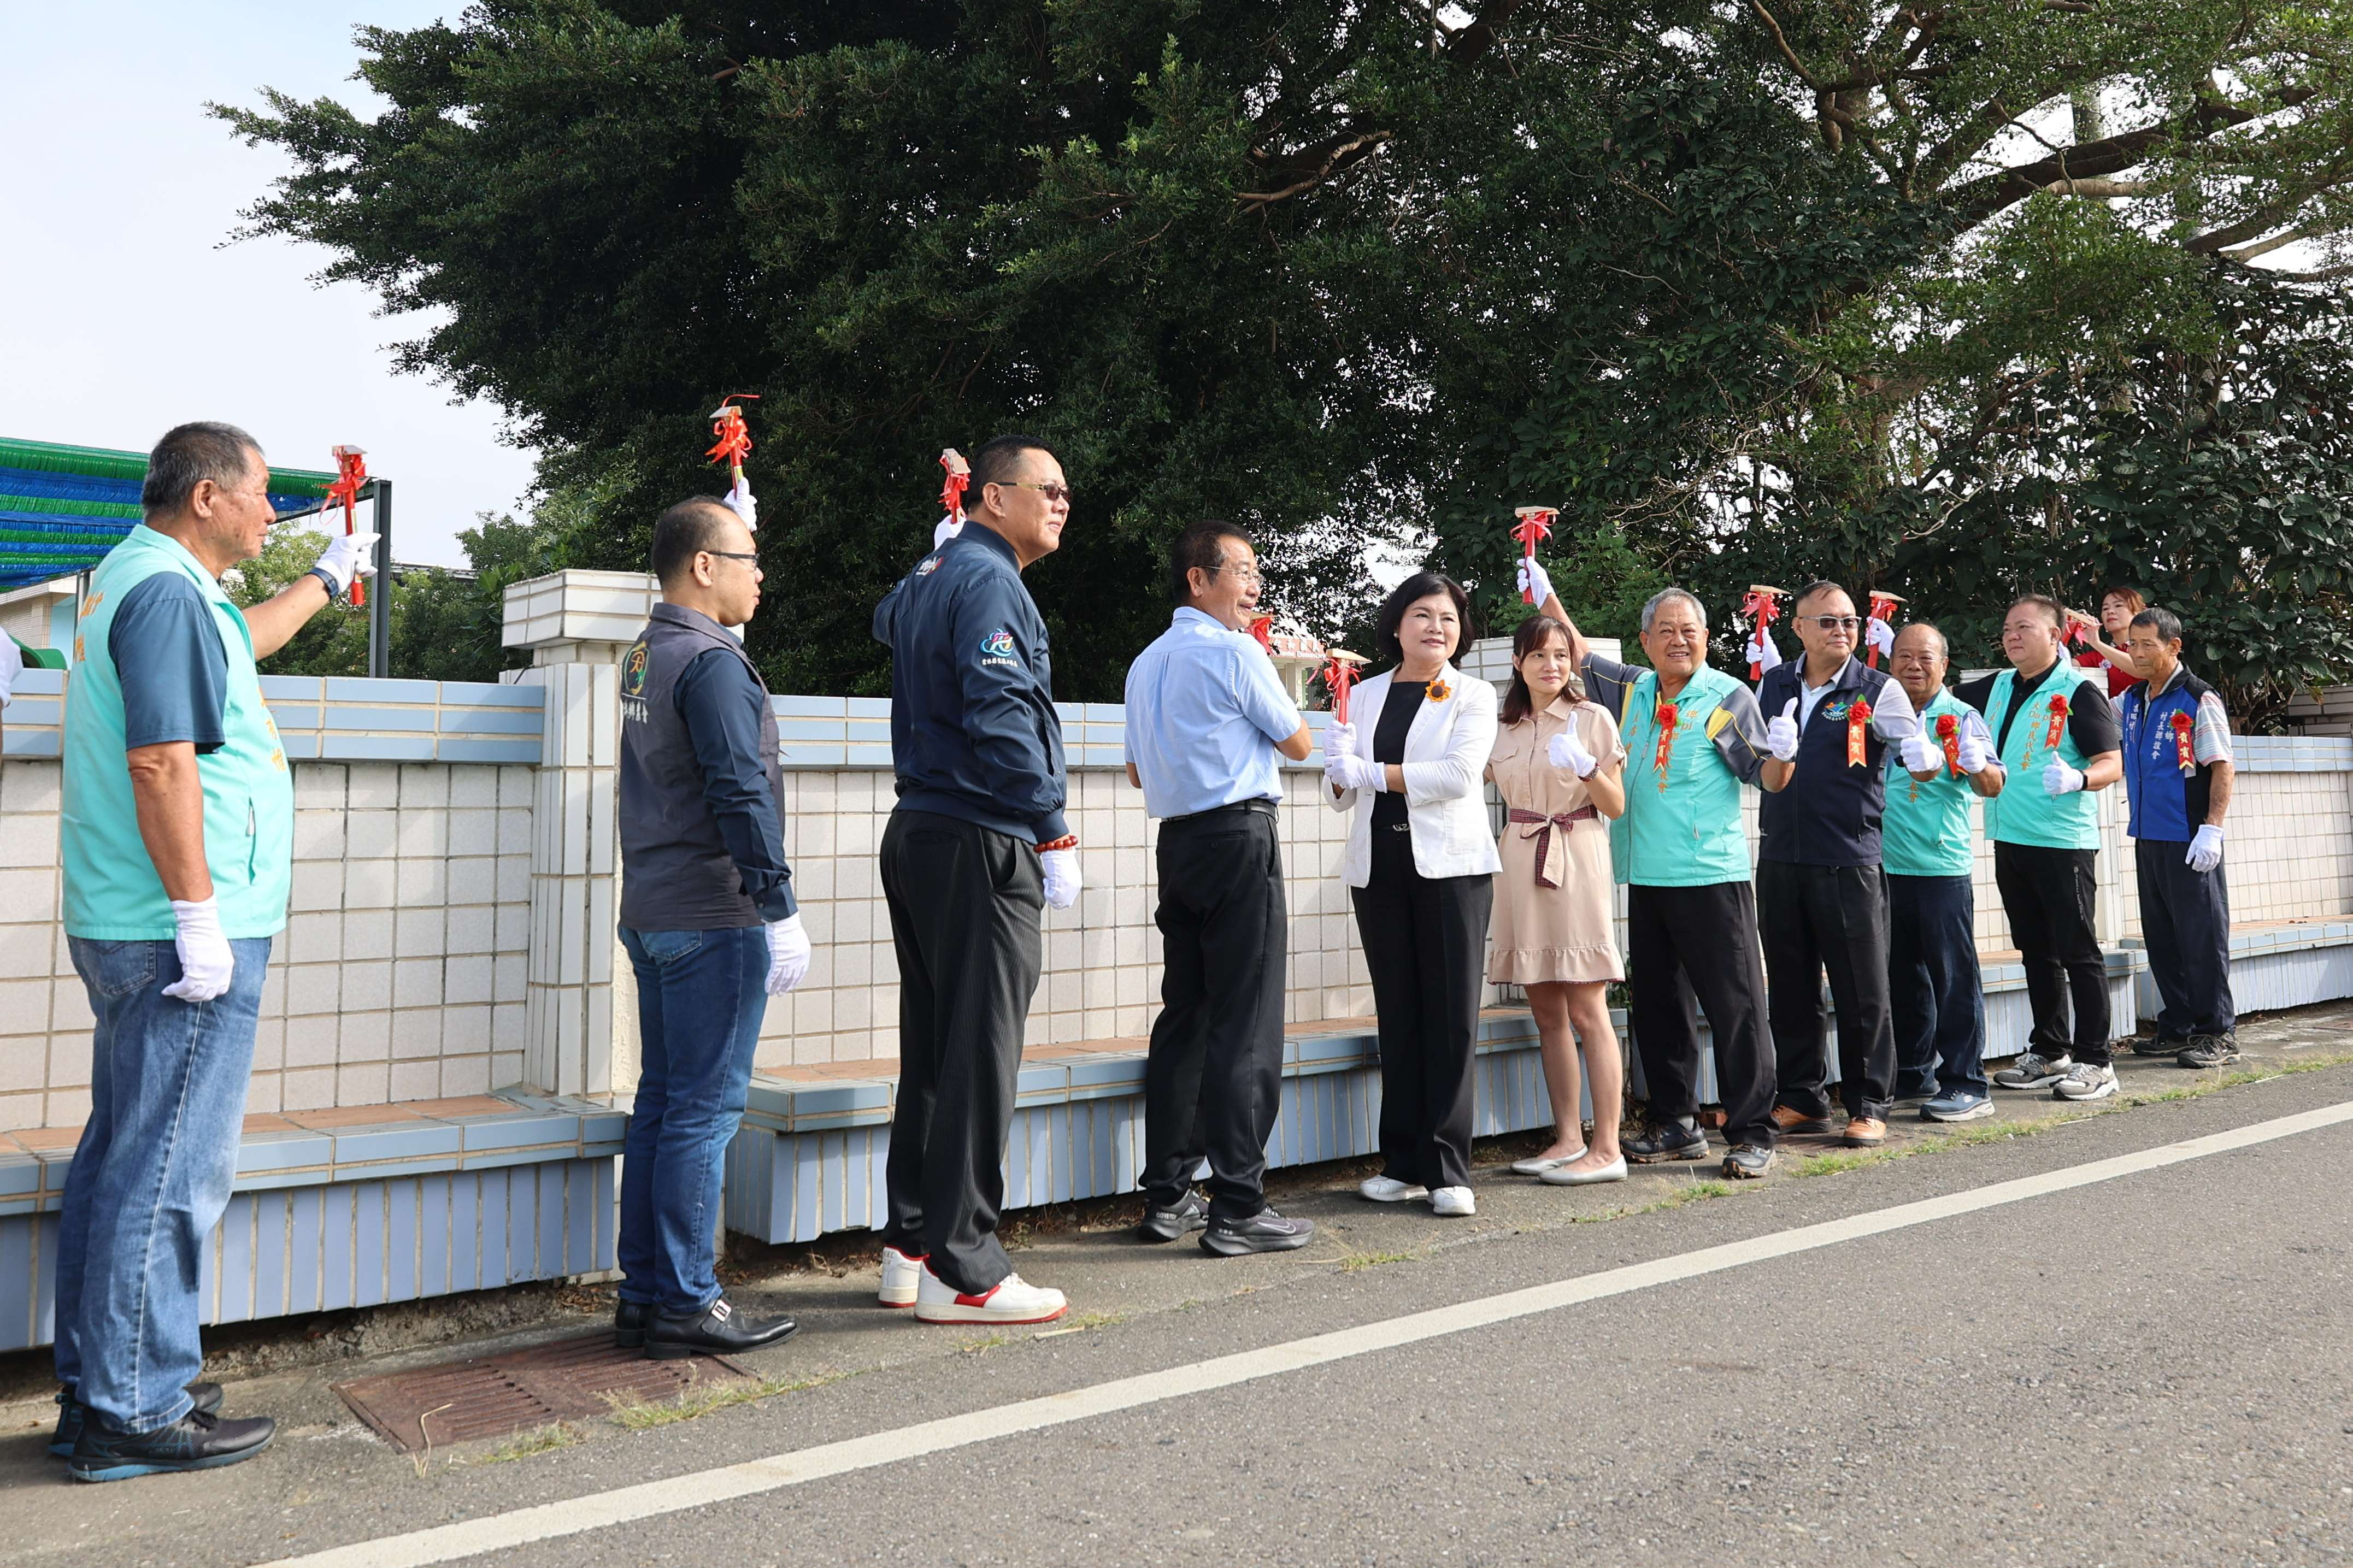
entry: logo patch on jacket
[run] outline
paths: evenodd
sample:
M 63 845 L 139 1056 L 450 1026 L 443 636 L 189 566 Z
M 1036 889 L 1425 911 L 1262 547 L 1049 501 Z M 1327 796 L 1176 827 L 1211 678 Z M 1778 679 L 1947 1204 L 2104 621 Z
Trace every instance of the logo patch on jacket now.
M 1822 717 L 1831 723 L 1843 722 L 1852 708 L 1851 701 L 1844 700 L 1832 700 L 1825 704 L 1820 710 Z
M 998 665 L 1014 663 L 1015 641 L 1008 630 L 1000 627 L 987 634 L 981 641 L 980 649 L 983 665 Z
M 922 561 L 916 569 L 916 575 L 928 575 L 938 570 L 942 563 L 942 557 L 936 553 Z
M 645 644 L 641 640 L 631 647 L 625 656 L 620 671 L 620 689 L 623 696 L 633 697 L 640 695 L 648 674 L 649 654 Z

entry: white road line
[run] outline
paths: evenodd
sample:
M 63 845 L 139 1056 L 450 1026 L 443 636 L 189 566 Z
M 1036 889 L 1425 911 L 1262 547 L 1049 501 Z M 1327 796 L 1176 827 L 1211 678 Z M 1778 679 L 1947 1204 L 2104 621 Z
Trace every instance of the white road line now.
M 416 1568 L 653 1518 L 1181 1397 L 2023 1201 L 2353 1121 L 2353 1100 L 2237 1129 L 2036 1175 L 1505 1293 L 1246 1352 L 814 1447 L 280 1560 L 262 1568 Z

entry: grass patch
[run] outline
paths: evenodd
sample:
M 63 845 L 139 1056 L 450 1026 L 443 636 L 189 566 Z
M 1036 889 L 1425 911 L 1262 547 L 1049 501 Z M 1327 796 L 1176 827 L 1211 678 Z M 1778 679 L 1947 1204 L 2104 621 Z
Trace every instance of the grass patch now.
M 1339 1268 L 1343 1273 L 1352 1273 L 1386 1265 L 1415 1260 L 1421 1255 L 1409 1251 L 1373 1253 L 1351 1253 L 1339 1259 Z
M 671 1401 L 649 1402 L 631 1396 L 607 1394 L 611 1421 L 628 1430 L 639 1431 L 659 1428 L 776 1395 L 804 1391 L 853 1376 L 864 1369 L 824 1373 L 796 1379 L 772 1378 L 751 1382 L 736 1382 L 690 1390 Z
M 584 1440 L 581 1433 L 568 1423 L 558 1422 L 514 1436 L 494 1449 L 463 1461 L 470 1466 L 484 1466 L 506 1463 L 575 1446 Z
M 1130 1314 L 1124 1310 L 1092 1312 L 1067 1316 L 1053 1327 L 1032 1336 L 1039 1339 L 1090 1331 L 1124 1321 Z
M 1011 1342 L 1009 1336 L 999 1333 L 967 1341 L 958 1344 L 956 1348 L 959 1353 L 973 1356 L 983 1355 Z

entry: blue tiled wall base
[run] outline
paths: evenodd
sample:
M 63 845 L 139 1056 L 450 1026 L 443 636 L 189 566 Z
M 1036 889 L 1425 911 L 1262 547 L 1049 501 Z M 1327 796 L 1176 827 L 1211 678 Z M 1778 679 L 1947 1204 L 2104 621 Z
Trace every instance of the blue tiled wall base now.
M 423 1299 L 531 1280 L 558 1279 L 615 1267 L 615 1160 L 602 1156 L 428 1175 L 237 1193 L 207 1244 L 200 1282 L 201 1321 L 220 1323 Z M 56 1215 L 26 1214 L 0 1218 L 0 1350 L 25 1349 L 52 1341 Z
M 2240 1014 L 2302 1006 L 2353 995 L 2353 921 L 2315 921 L 2301 925 L 2269 926 L 2233 931 L 2232 942 L 2232 985 L 2234 1009 Z M 2162 1006 L 2154 980 L 2145 970 L 2137 976 L 2137 1003 L 2142 1013 L 2153 1018 Z

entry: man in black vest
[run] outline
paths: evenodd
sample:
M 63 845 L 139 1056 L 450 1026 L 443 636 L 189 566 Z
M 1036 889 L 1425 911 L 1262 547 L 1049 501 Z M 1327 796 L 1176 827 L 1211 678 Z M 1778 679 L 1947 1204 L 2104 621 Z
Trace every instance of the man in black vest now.
M 812 952 L 795 904 L 781 835 L 784 812 L 778 736 L 765 687 L 731 628 L 744 625 L 757 608 L 762 577 L 750 529 L 722 503 L 706 496 L 674 505 L 657 521 L 650 561 L 663 596 L 621 664 L 618 801 L 623 877 L 618 934 L 633 965 L 638 995 L 640 1075 L 625 1147 L 617 1242 L 622 1274 L 615 1341 L 659 1360 L 760 1349 L 796 1331 L 792 1319 L 748 1320 L 736 1316 L 715 1279 L 713 1247 L 726 1151 L 742 1116 L 767 996 L 786 994 L 806 975 Z
M 898 800 L 881 840 L 881 867 L 900 975 L 900 1072 L 886 1168 L 889 1205 L 880 1300 L 931 1322 L 1038 1323 L 1067 1311 L 1063 1292 L 1020 1279 L 997 1236 L 1027 1014 L 1041 972 L 1043 908 L 1069 909 L 1082 889 L 1077 839 L 1065 820 L 1068 783 L 1045 625 L 1019 574 L 1058 548 L 1071 496 L 1058 459 L 1034 437 L 997 437 L 972 455 L 967 525 L 924 557 L 877 607 L 872 634 L 892 649 L 892 740 Z
M 1757 891 L 1779 1087 L 1773 1118 L 1780 1132 L 1831 1131 L 1821 981 L 1826 970 L 1837 1016 L 1841 1096 L 1848 1112 L 1842 1141 L 1853 1147 L 1883 1143 L 1895 1063 L 1889 996 L 1887 897 L 1880 851 L 1886 749 L 1918 732 L 1918 721 L 1901 686 L 1853 657 L 1862 623 L 1850 595 L 1832 583 L 1817 582 L 1799 591 L 1792 610 L 1804 657 L 1767 672 L 1758 688 L 1758 707 L 1768 717 Z

